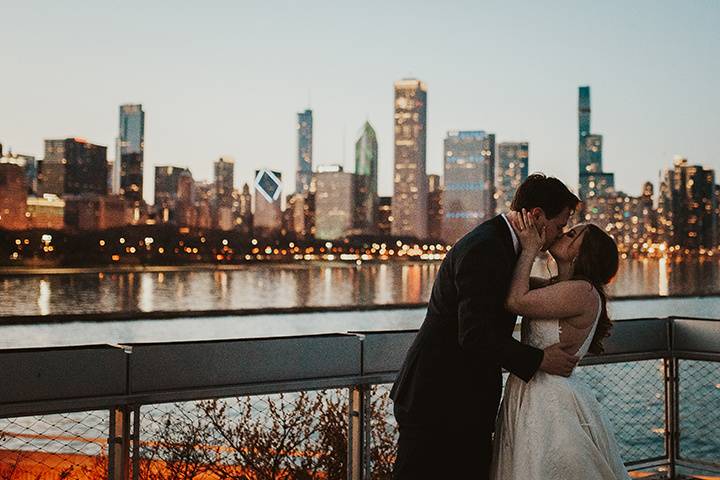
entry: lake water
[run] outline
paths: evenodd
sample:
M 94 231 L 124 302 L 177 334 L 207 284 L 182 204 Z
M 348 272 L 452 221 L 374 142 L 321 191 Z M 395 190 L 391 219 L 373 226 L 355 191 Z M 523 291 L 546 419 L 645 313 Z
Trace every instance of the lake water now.
M 336 264 L 255 265 L 236 270 L 206 270 L 121 273 L 94 273 L 12 276 L 0 276 L 0 315 L 49 314 L 69 313 L 178 311 L 286 307 L 420 303 L 428 300 L 439 262 L 424 263 Z M 424 308 L 374 311 L 283 314 L 153 320 L 0 326 L 0 348 L 134 342 L 218 339 L 342 332 L 350 330 L 416 329 L 423 320 Z M 669 263 L 649 260 L 623 262 L 617 278 L 608 291 L 615 297 L 609 308 L 614 319 L 678 315 L 698 317 L 720 317 L 720 296 L 707 295 L 720 290 L 720 266 L 717 261 Z M 662 295 L 658 298 L 622 299 L 627 295 Z M 544 267 L 538 263 L 537 273 L 542 274 Z M 671 295 L 698 295 L 676 297 Z

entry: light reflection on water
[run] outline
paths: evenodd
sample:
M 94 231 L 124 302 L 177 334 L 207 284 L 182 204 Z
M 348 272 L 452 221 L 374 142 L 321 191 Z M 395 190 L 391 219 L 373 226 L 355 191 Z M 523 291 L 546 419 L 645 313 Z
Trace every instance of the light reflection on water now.
M 25 315 L 130 311 L 243 309 L 248 308 L 383 304 L 394 303 L 419 303 L 427 301 L 439 263 L 419 263 L 415 264 L 366 264 L 360 267 L 344 264 L 295 266 L 291 265 L 253 266 L 237 270 L 221 271 L 208 270 L 118 273 L 96 273 L 14 276 L 0 276 L 0 315 Z
M 211 310 L 277 307 L 422 303 L 428 300 L 439 263 L 407 264 L 383 264 L 365 264 L 360 267 L 343 265 L 267 266 L 228 271 L 181 271 L 0 277 L 0 305 L 2 315 L 105 312 L 110 311 Z M 424 308 L 405 310 L 289 314 L 137 321 L 18 326 L 0 326 L 0 348 L 135 342 L 201 340 L 326 333 L 357 330 L 411 329 L 419 327 L 424 315 Z M 664 265 L 659 261 L 634 261 L 624 263 L 616 281 L 609 290 L 612 295 L 698 294 L 694 297 L 617 300 L 610 302 L 609 311 L 613 319 L 678 315 L 701 317 L 720 317 L 720 296 L 701 296 L 718 290 L 718 263 L 672 263 Z
M 17 276 L 0 276 L 0 315 L 45 315 L 49 314 L 178 310 L 205 310 L 284 307 L 410 303 L 422 303 L 428 300 L 439 263 L 367 263 L 359 266 L 345 264 L 305 265 L 257 265 L 235 270 L 220 271 L 212 270 L 114 273 L 94 273 Z M 623 261 L 616 279 L 609 287 L 610 296 L 695 294 L 704 295 L 720 291 L 720 264 L 717 259 L 676 262 L 663 259 Z M 534 272 L 542 275 L 547 269 L 539 261 Z

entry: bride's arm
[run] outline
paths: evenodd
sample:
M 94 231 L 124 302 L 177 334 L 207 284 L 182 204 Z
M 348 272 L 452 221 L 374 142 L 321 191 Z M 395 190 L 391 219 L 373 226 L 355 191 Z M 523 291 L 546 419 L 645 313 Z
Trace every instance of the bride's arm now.
M 529 286 L 530 290 L 544 287 L 556 281 L 556 277 L 554 276 L 550 278 L 539 277 L 531 276 L 529 280 Z
M 565 318 L 579 315 L 596 300 L 593 296 L 592 287 L 588 282 L 581 280 L 575 280 L 563 281 L 533 290 L 528 289 L 527 280 L 523 280 L 516 269 L 505 305 L 507 310 L 515 314 L 532 319 Z

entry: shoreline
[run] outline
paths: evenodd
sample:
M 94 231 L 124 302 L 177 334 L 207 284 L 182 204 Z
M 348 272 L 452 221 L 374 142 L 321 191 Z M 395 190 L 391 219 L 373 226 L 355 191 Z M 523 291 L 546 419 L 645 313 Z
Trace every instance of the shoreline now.
M 185 319 L 194 318 L 235 317 L 249 317 L 265 315 L 309 314 L 326 313 L 404 310 L 423 309 L 427 307 L 427 301 L 418 303 L 384 303 L 361 305 L 342 304 L 334 305 L 322 305 L 283 307 L 261 307 L 234 309 L 188 310 L 165 310 L 143 311 L 139 310 L 96 312 L 90 313 L 63 313 L 20 315 L 0 315 L 0 327 L 29 325 L 50 324 L 124 322 Z M 609 298 L 612 303 L 629 301 L 682 299 L 716 297 L 720 297 L 720 291 L 704 294 L 689 293 L 665 295 L 632 295 Z M 682 318 L 695 318 L 682 316 Z
M 318 260 L 300 261 L 259 262 L 240 264 L 221 264 L 205 263 L 174 265 L 135 265 L 131 264 L 72 267 L 67 266 L 49 267 L 0 267 L 0 277 L 9 276 L 56 275 L 72 274 L 113 273 L 143 273 L 148 272 L 153 273 L 195 271 L 235 271 L 264 267 L 303 268 L 309 266 L 321 266 L 335 268 L 355 268 L 359 266 L 354 261 L 340 260 L 329 261 Z M 361 264 L 381 265 L 390 263 L 397 264 L 423 264 L 440 263 L 442 260 L 403 260 L 399 261 L 363 260 Z

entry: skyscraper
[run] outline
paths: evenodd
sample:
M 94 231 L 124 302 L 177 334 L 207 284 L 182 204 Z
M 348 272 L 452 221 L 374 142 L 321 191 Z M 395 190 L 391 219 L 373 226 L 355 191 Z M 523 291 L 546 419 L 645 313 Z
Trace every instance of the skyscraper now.
M 417 79 L 403 79 L 395 83 L 394 126 L 394 188 L 392 204 L 392 235 L 397 236 L 409 236 L 424 240 L 427 236 L 427 185 L 426 172 L 427 86 Z
M 495 175 L 495 135 L 480 131 L 461 131 L 459 132 L 449 132 L 444 142 L 444 195 L 443 240 L 453 243 L 477 225 L 493 216 L 496 210 L 494 185 Z
M 312 110 L 308 109 L 297 114 L 298 146 L 298 167 L 296 177 L 296 192 L 301 193 L 309 190 L 312 177 L 312 159 L 313 123 Z
M 591 117 L 590 94 L 590 86 L 581 86 L 579 89 L 578 116 L 579 132 L 579 145 L 582 145 L 584 137 L 590 134 L 591 128 Z
M 686 158 L 676 157 L 674 161 L 674 169 L 666 172 L 669 187 L 672 228 L 671 242 L 684 248 L 694 249 L 701 248 L 709 248 L 713 246 L 716 238 L 717 220 L 715 216 L 716 201 L 714 189 L 715 181 L 714 170 L 706 169 L 698 165 L 689 165 Z
M 119 136 L 117 142 L 117 148 L 116 157 L 113 165 L 115 170 L 113 174 L 113 193 L 118 193 L 138 205 L 142 201 L 143 189 L 144 137 L 144 112 L 141 104 L 128 104 L 119 106 Z
M 250 192 L 250 188 L 248 184 L 244 183 L 241 190 L 235 192 L 236 200 L 234 204 L 234 213 L 236 224 L 240 231 L 247 234 L 251 232 L 252 226 L 252 196 Z
M 529 150 L 527 142 L 504 142 L 498 144 L 498 158 L 497 167 L 495 171 L 496 205 L 496 212 L 498 214 L 509 211 L 515 193 L 521 184 L 528 176 Z
M 443 205 L 442 207 L 443 197 L 443 190 L 440 183 L 440 175 L 427 175 L 428 181 L 428 237 L 435 241 L 442 240 L 442 235 Z
M 275 235 L 280 231 L 282 224 L 281 197 L 282 181 L 280 172 L 263 169 L 255 172 L 255 196 L 254 201 L 255 207 L 253 217 L 253 227 L 255 235 L 267 237 L 271 237 Z
M 184 175 L 189 175 L 190 171 L 185 168 L 173 166 L 155 166 L 155 179 L 154 200 L 155 206 L 161 206 L 171 204 L 177 201 L 179 193 L 180 178 Z
M 350 234 L 353 226 L 355 199 L 355 175 L 344 171 L 340 165 L 321 167 L 316 174 L 317 187 L 315 199 L 315 228 L 315 236 L 319 239 L 332 240 L 342 238 Z
M 193 182 L 193 190 L 192 194 L 194 211 L 194 225 L 199 228 L 212 228 L 212 212 L 211 203 L 214 187 L 214 183 L 203 181 Z
M 93 144 L 81 138 L 70 138 L 55 140 L 45 140 L 45 156 L 38 169 L 38 194 L 42 195 L 48 193 L 60 196 L 65 195 L 78 195 L 90 193 L 101 195 L 107 195 L 107 147 Z
M 234 222 L 232 216 L 234 181 L 234 160 L 228 156 L 219 158 L 214 164 L 214 169 L 215 201 L 214 210 L 215 226 L 223 230 L 230 230 L 233 226 Z
M 360 233 L 370 233 L 374 231 L 378 198 L 377 193 L 378 171 L 378 146 L 375 132 L 370 123 L 366 122 L 355 145 L 356 201 L 355 229 Z
M 224 156 L 214 163 L 215 192 L 218 203 L 221 205 L 232 206 L 232 194 L 234 187 L 234 161 L 231 157 Z
M 579 183 L 579 196 L 582 201 L 595 196 L 604 196 L 611 195 L 614 191 L 614 175 L 603 171 L 602 161 L 603 143 L 602 135 L 590 133 L 591 118 L 590 97 L 590 86 L 579 87 L 578 108 L 579 127 L 578 148 Z

